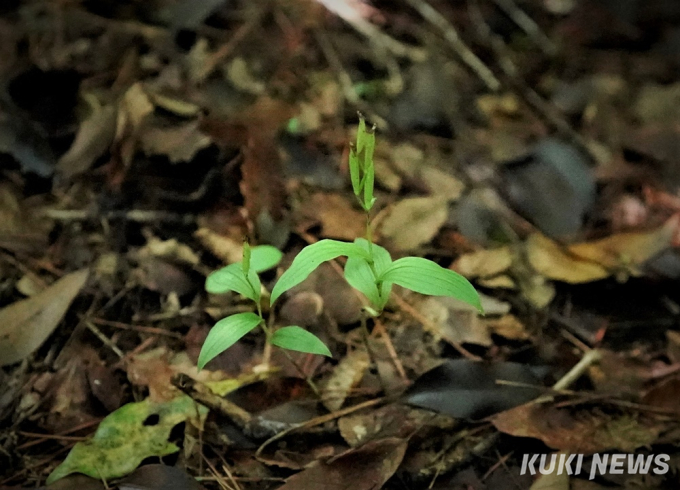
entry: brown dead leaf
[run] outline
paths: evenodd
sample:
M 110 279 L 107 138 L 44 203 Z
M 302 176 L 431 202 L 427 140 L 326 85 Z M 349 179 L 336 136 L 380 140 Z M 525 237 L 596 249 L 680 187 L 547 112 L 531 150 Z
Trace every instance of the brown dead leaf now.
M 636 416 L 627 414 L 612 416 L 606 415 L 599 410 L 580 409 L 575 412 L 567 408 L 558 408 L 541 405 L 527 404 L 501 413 L 493 417 L 492 422 L 499 431 L 517 437 L 532 437 L 542 441 L 551 448 L 574 453 L 591 454 L 611 450 L 619 450 L 625 452 L 633 452 L 640 447 L 652 444 L 657 438 L 662 429 L 660 426 L 646 425 Z
M 620 233 L 600 240 L 574 244 L 564 248 L 543 235 L 533 234 L 527 239 L 526 246 L 528 260 L 534 269 L 546 278 L 571 283 L 580 283 L 600 280 L 618 272 L 624 272 L 632 274 L 639 274 L 638 268 L 645 262 L 673 245 L 677 242 L 680 225 L 680 214 L 676 214 L 667 220 L 663 226 L 649 232 Z
M 42 292 L 30 298 L 16 302 L 0 310 L 0 365 L 4 366 L 20 361 L 38 349 L 58 326 L 70 305 L 86 282 L 89 274 L 88 270 L 81 270 L 66 275 Z
M 396 471 L 404 456 L 408 441 L 393 437 L 369 442 L 357 449 L 351 449 L 325 462 L 319 461 L 287 479 L 285 484 L 278 490 L 336 490 L 340 488 L 351 488 L 355 490 L 374 490 L 380 488 Z
M 526 253 L 530 264 L 538 273 L 549 279 L 572 283 L 581 283 L 599 280 L 607 277 L 611 274 L 606 268 L 597 263 L 580 260 L 567 252 L 554 241 L 540 234 L 536 233 L 529 236 L 526 242 Z
M 431 241 L 448 218 L 448 200 L 440 195 L 430 197 L 417 197 L 404 199 L 393 206 L 380 224 L 380 234 L 387 239 L 397 248 L 404 251 L 414 250 L 418 247 Z
M 116 135 L 116 123 L 118 116 L 117 108 L 113 105 L 94 107 L 91 115 L 81 123 L 74 141 L 68 151 L 60 157 L 57 167 L 63 177 L 68 179 L 89 169 L 93 163 L 109 149 Z
M 431 165 L 421 167 L 418 176 L 427 186 L 433 195 L 440 196 L 450 201 L 458 200 L 466 186 L 463 183 L 450 174 Z
M 469 343 L 486 346 L 490 346 L 492 341 L 485 324 L 481 321 L 475 308 L 453 298 L 443 297 L 426 297 L 419 302 L 416 308 L 420 313 L 428 319 L 436 330 L 429 332 L 437 337 L 458 343 Z
M 659 253 L 673 246 L 680 232 L 680 214 L 675 214 L 660 227 L 654 230 L 644 232 L 616 234 L 598 241 L 581 243 L 569 246 L 569 251 L 580 259 L 594 262 L 611 269 L 624 267 L 629 268 L 636 268 Z
M 241 261 L 243 256 L 243 241 L 234 239 L 230 237 L 215 232 L 208 228 L 201 228 L 193 234 L 201 243 L 217 257 L 229 264 Z
M 323 386 L 324 391 L 323 404 L 331 411 L 336 411 L 340 409 L 352 388 L 356 386 L 361 380 L 370 363 L 369 355 L 365 348 L 357 348 L 346 355 L 334 369 L 332 374 L 325 382 Z
M 550 473 L 544 474 L 540 474 L 531 486 L 529 490 L 570 490 L 570 478 L 567 472 L 559 471 L 553 471 Z M 557 458 L 559 458 L 560 454 L 556 454 Z
M 680 407 L 678 404 L 678 394 L 680 391 L 680 380 L 677 376 L 663 381 L 655 386 L 646 393 L 645 394 L 642 400 L 643 404 L 669 411 L 680 413 Z
M 173 353 L 165 347 L 160 347 L 149 351 L 131 356 L 128 361 L 125 368 L 130 382 L 134 385 L 148 387 L 150 399 L 156 403 L 173 399 L 177 395 L 177 390 L 171 383 L 171 378 L 178 373 L 186 374 L 200 382 L 217 381 L 223 379 L 223 373 L 204 370 L 198 371 L 195 362 L 191 361 L 186 353 Z
M 519 320 L 518 318 L 511 314 L 507 314 L 497 318 L 485 318 L 483 321 L 486 327 L 490 332 L 508 339 L 517 340 L 526 340 L 530 338 L 530 336 L 525 327 Z
M 140 249 L 137 254 L 139 259 L 154 257 L 168 259 L 174 262 L 194 266 L 200 264 L 200 258 L 190 247 L 185 244 L 179 243 L 177 239 L 173 238 L 168 240 L 161 240 L 153 235 L 149 235 L 145 246 Z
M 507 271 L 513 263 L 513 255 L 509 245 L 495 249 L 483 250 L 462 255 L 451 265 L 451 269 L 461 274 L 470 279 L 479 277 L 484 278 L 492 277 Z
M 453 420 L 445 416 L 433 416 L 432 412 L 411 407 L 405 404 L 389 404 L 375 410 L 354 414 L 343 417 L 338 420 L 338 430 L 345 441 L 352 447 L 358 447 L 371 440 L 382 439 L 389 437 L 406 438 L 418 429 L 426 425 L 433 425 L 437 422 L 451 421 Z M 446 428 L 451 428 L 451 424 Z
M 165 128 L 157 127 L 147 127 L 140 136 L 141 144 L 143 151 L 148 155 L 166 155 L 171 163 L 190 162 L 201 149 L 208 147 L 211 143 L 210 137 L 202 133 L 199 128 L 200 121 L 196 120 Z
M 365 219 L 364 214 L 352 206 L 344 195 L 337 193 L 331 193 L 317 192 L 311 196 L 310 200 L 303 205 L 302 212 L 321 223 L 322 229 L 321 236 L 349 241 L 353 241 L 356 238 L 364 235 L 365 231 Z

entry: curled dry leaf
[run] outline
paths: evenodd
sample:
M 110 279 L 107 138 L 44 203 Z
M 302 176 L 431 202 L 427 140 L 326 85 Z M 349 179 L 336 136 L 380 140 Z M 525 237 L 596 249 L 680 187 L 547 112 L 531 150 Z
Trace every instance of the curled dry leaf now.
M 478 251 L 462 255 L 452 264 L 451 268 L 470 279 L 477 278 L 488 278 L 502 273 L 508 270 L 512 264 L 513 260 L 513 255 L 509 246 L 506 246 L 498 248 Z
M 81 123 L 74 141 L 68 151 L 58 160 L 57 167 L 62 176 L 67 179 L 86 171 L 94 162 L 108 150 L 115 137 L 118 112 L 114 105 L 94 107 L 91 115 Z
M 213 231 L 208 228 L 201 228 L 193 234 L 201 243 L 217 257 L 221 259 L 226 263 L 235 263 L 241 261 L 243 256 L 243 242 Z
M 311 196 L 310 201 L 303 207 L 302 212 L 317 220 L 322 225 L 322 236 L 349 241 L 353 241 L 355 238 L 363 236 L 365 229 L 365 218 L 362 212 L 353 207 L 349 201 L 342 195 L 337 193 L 328 193 L 318 192 Z
M 390 241 L 397 248 L 405 251 L 412 250 L 431 241 L 448 218 L 448 200 L 440 195 L 430 197 L 417 197 L 404 199 L 395 205 L 381 223 L 380 230 L 382 236 Z
M 581 283 L 599 280 L 607 277 L 611 274 L 600 264 L 588 261 L 581 260 L 569 254 L 557 243 L 541 234 L 533 234 L 527 239 L 526 246 L 527 256 L 531 265 L 537 272 L 550 279 L 572 283 Z
M 70 305 L 86 282 L 89 274 L 88 270 L 81 270 L 66 275 L 49 287 L 40 293 L 27 299 L 16 302 L 0 310 L 0 366 L 12 364 L 22 360 L 39 348 L 58 326 Z
M 345 356 L 335 368 L 332 374 L 326 381 L 324 385 L 324 389 L 325 395 L 323 399 L 324 405 L 331 411 L 336 411 L 340 409 L 353 387 L 360 382 L 364 374 L 370 363 L 369 355 L 365 348 L 358 348 Z
M 555 242 L 544 236 L 537 234 L 531 235 L 527 241 L 527 257 L 534 269 L 547 278 L 572 283 L 581 283 L 603 279 L 617 272 L 623 271 L 634 274 L 639 274 L 638 268 L 648 260 L 677 243 L 680 224 L 680 214 L 676 214 L 667 220 L 663 226 L 648 232 L 624 233 L 616 234 L 600 240 L 575 244 L 562 248 Z
M 211 143 L 210 137 L 202 133 L 199 128 L 199 122 L 195 120 L 171 127 L 164 128 L 158 127 L 150 127 L 145 130 L 140 137 L 142 148 L 147 155 L 166 155 L 170 162 L 175 163 L 191 161 L 200 150 L 208 147 Z

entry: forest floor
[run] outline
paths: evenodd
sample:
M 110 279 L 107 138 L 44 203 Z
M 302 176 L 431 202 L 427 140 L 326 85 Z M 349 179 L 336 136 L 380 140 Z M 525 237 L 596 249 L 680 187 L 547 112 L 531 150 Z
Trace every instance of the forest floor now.
M 544 0 L 404 0 L 399 2 L 348 0 L 98 0 L 13 0 L 0 6 L 0 301 L 0 486 L 96 489 L 406 489 L 525 490 L 676 489 L 680 483 L 680 81 L 680 4 L 674 1 Z M 327 262 L 269 308 L 268 293 L 302 247 L 326 238 L 350 242 L 365 235 L 365 216 L 352 191 L 348 165 L 349 144 L 356 138 L 359 112 L 376 125 L 374 239 L 394 257 L 423 256 L 466 277 L 479 291 L 485 315 L 455 298 L 422 296 L 395 286 L 382 316 L 366 319 L 367 298 L 345 282 L 343 258 Z M 258 311 L 240 294 L 207 294 L 204 284 L 209 273 L 242 260 L 245 239 L 253 246 L 269 243 L 284 253 L 280 265 L 262 273 L 264 315 L 272 328 L 295 324 L 314 333 L 329 347 L 332 357 L 281 351 L 255 329 L 199 370 L 197 358 L 211 327 L 230 314 Z M 552 458 L 571 461 L 570 471 L 544 471 Z

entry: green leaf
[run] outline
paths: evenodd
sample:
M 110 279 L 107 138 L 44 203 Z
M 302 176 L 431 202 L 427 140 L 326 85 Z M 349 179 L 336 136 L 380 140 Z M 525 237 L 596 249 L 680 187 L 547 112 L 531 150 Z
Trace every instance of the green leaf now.
M 350 144 L 349 164 L 350 174 L 353 190 L 354 194 L 358 197 L 361 192 L 361 173 L 359 159 L 356 148 L 353 144 Z
M 345 268 L 345 277 L 350 285 L 364 294 L 369 300 L 374 308 L 379 311 L 383 309 L 388 300 L 392 284 L 386 282 L 382 283 L 378 289 L 377 279 L 367 260 L 360 258 L 348 258 Z M 370 249 L 373 254 L 373 264 L 377 275 L 380 277 L 392 262 L 391 256 L 387 250 L 380 246 L 372 243 Z M 354 243 L 369 252 L 369 245 L 367 240 L 363 238 L 357 238 Z
M 381 276 L 382 281 L 393 283 L 422 294 L 436 296 L 448 296 L 456 298 L 473 306 L 483 312 L 478 294 L 469 281 L 459 274 L 451 270 L 446 269 L 427 259 L 415 257 L 406 257 L 395 261 Z
M 283 254 L 276 248 L 270 245 L 258 245 L 250 248 L 251 255 L 250 256 L 250 266 L 257 274 L 276 267 L 280 262 Z
M 380 293 L 376 284 L 376 279 L 366 259 L 360 258 L 349 258 L 346 263 L 344 270 L 344 275 L 347 282 L 354 288 L 358 290 L 365 295 L 374 307 L 380 309 L 381 297 Z
M 285 292 L 294 287 L 303 281 L 322 263 L 336 258 L 340 256 L 368 258 L 368 253 L 363 249 L 352 243 L 348 243 L 329 239 L 325 239 L 306 247 L 296 256 L 291 266 L 279 279 L 273 289 L 270 302 L 273 305 L 276 300 Z
M 289 326 L 277 329 L 270 339 L 271 344 L 287 349 L 297 351 L 328 356 L 333 357 L 328 348 L 317 336 L 298 326 Z
M 243 245 L 243 252 L 242 269 L 246 278 L 250 270 L 251 264 L 251 248 L 249 244 L 246 239 Z
M 374 266 L 378 275 L 381 276 L 393 262 L 390 253 L 384 248 L 376 244 L 370 243 L 364 238 L 355 238 L 354 243 L 366 251 L 367 254 L 372 253 L 372 257 L 374 262 Z
M 357 131 L 357 154 L 361 154 L 365 147 L 366 141 L 366 125 L 365 118 L 359 112 L 359 123 Z
M 126 404 L 108 415 L 100 424 L 93 437 L 89 440 L 77 443 L 65 459 L 47 478 L 48 485 L 72 473 L 82 473 L 98 480 L 122 477 L 134 471 L 143 460 L 150 457 L 160 457 L 177 452 L 179 448 L 168 440 L 171 432 L 176 425 L 197 416 L 203 417 L 208 413 L 207 408 L 197 404 L 189 397 L 183 394 L 164 403 L 153 403 L 149 399 L 139 402 Z M 145 423 L 150 416 L 157 417 L 158 422 L 153 424 Z
M 256 327 L 262 320 L 259 316 L 253 313 L 238 313 L 225 318 L 216 323 L 209 333 L 202 347 L 198 360 L 198 368 L 202 370 L 208 362 L 231 346 Z
M 246 278 L 240 263 L 231 264 L 212 273 L 207 277 L 205 288 L 207 292 L 214 294 L 223 294 L 232 291 L 234 291 L 254 301 L 259 301 L 259 289 L 254 289 L 252 282 L 253 276 L 257 279 L 256 273 L 252 269 L 249 273 L 249 278 Z

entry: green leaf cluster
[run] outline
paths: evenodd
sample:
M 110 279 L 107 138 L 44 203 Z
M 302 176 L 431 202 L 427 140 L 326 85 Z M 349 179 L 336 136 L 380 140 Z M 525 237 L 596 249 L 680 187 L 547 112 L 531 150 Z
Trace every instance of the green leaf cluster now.
M 235 292 L 253 301 L 257 307 L 257 313 L 250 312 L 235 314 L 218 321 L 210 331 L 202 347 L 198 360 L 198 369 L 203 369 L 208 362 L 230 347 L 258 326 L 264 329 L 271 344 L 287 349 L 330 356 L 330 352 L 323 342 L 311 333 L 297 326 L 290 326 L 279 329 L 272 334 L 266 328 L 260 307 L 262 286 L 258 274 L 274 267 L 280 262 L 282 255 L 278 249 L 268 245 L 251 247 L 245 242 L 242 261 L 217 270 L 208 276 L 205 287 L 208 292 L 215 294 L 223 294 L 229 292 Z M 292 277 L 289 281 L 289 288 L 301 282 L 304 278 L 295 282 L 296 278 Z M 316 267 L 314 265 L 305 277 Z M 271 304 L 276 299 L 272 295 Z
M 349 164 L 351 180 L 354 194 L 357 196 L 361 205 L 366 212 L 370 211 L 376 199 L 374 196 L 374 187 L 375 173 L 373 157 L 375 148 L 375 126 L 368 128 L 364 118 L 360 113 L 360 121 L 357 134 L 357 140 L 355 144 L 350 144 Z
M 405 257 L 394 261 L 387 250 L 372 242 L 369 213 L 376 200 L 374 193 L 375 171 L 373 157 L 375 149 L 375 126 L 367 127 L 365 119 L 360 115 L 356 143 L 350 145 L 349 164 L 352 188 L 367 216 L 366 238 L 358 238 L 352 243 L 326 239 L 305 247 L 294 259 L 289 269 L 284 272 L 273 288 L 270 299 L 271 306 L 285 293 L 305 280 L 322 263 L 342 257 L 347 257 L 344 273 L 345 278 L 350 285 L 364 294 L 370 303 L 370 313 L 380 314 L 387 304 L 393 285 L 397 285 L 425 295 L 450 296 L 471 304 L 481 312 L 480 298 L 472 285 L 462 276 L 427 259 L 415 257 Z M 210 332 L 199 356 L 199 368 L 258 326 L 264 329 L 271 344 L 287 349 L 330 356 L 330 352 L 320 339 L 298 326 L 283 327 L 272 333 L 266 327 L 260 307 L 262 285 L 257 274 L 276 266 L 281 259 L 281 252 L 270 246 L 250 247 L 245 243 L 243 262 L 225 267 L 208 276 L 205 286 L 208 292 L 218 294 L 233 291 L 256 302 L 258 313 L 240 313 L 219 321 Z

